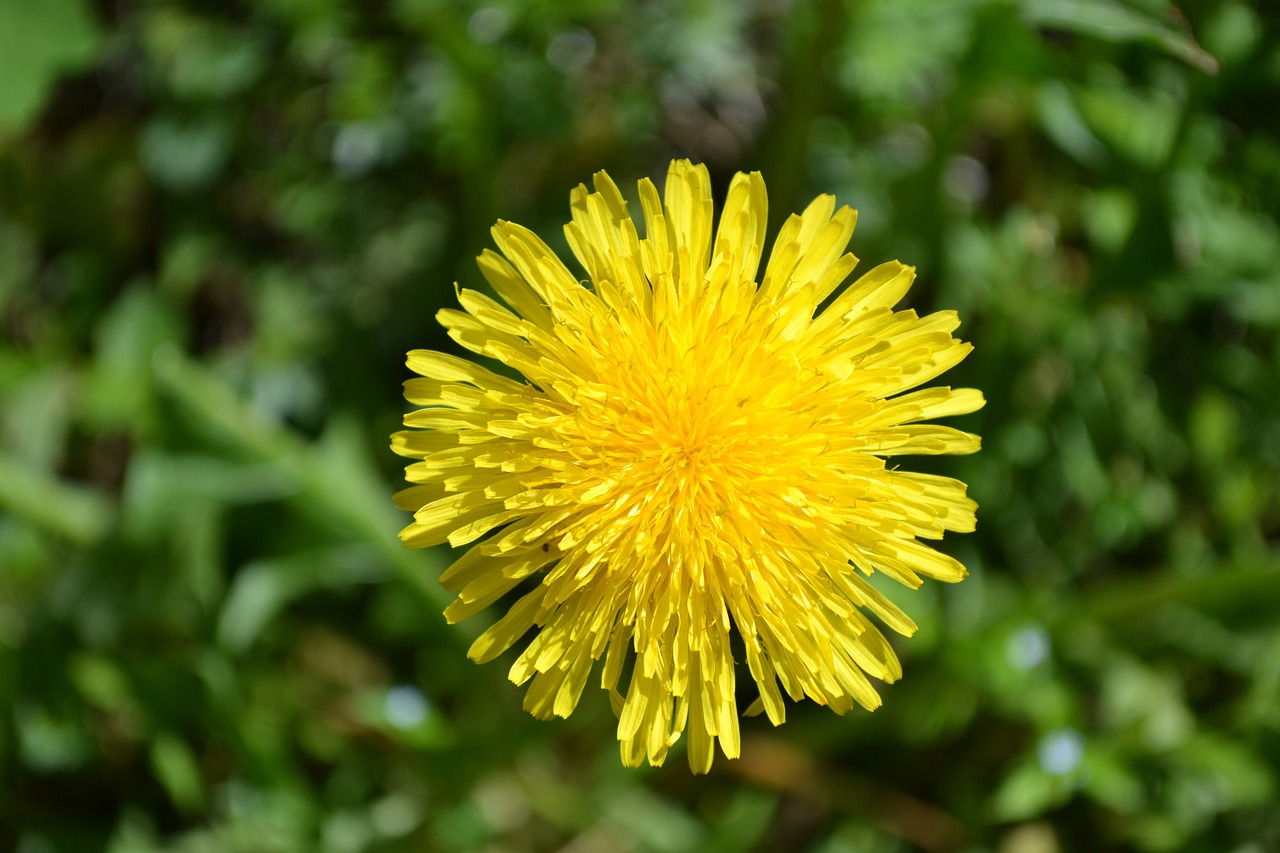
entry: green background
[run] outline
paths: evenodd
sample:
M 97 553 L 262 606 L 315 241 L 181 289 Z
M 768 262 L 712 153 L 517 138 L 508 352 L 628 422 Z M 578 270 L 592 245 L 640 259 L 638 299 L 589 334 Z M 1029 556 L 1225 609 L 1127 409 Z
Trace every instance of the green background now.
M 1264 853 L 1280 846 L 1280 11 L 1274 3 L 1059 0 L 496 1 L 485 7 L 441 0 L 240 0 L 236 2 L 0 0 L 0 850 L 46 851 L 910 851 L 1188 850 Z M 903 462 L 964 478 L 980 506 L 978 532 L 943 543 L 972 570 L 964 584 L 891 593 L 922 626 L 900 649 L 907 674 L 874 715 L 796 706 L 781 730 L 756 717 L 744 723 L 742 759 L 693 778 L 679 749 L 662 769 L 621 769 L 605 694 L 592 689 L 570 721 L 532 721 L 501 662 L 478 668 L 464 654 L 483 622 L 448 628 L 436 579 L 449 553 L 401 551 L 391 497 L 402 472 L 385 445 L 399 418 L 406 349 L 454 349 L 432 318 L 458 283 L 481 286 L 473 261 L 498 217 L 529 225 L 559 248 L 570 188 L 605 167 L 627 191 L 678 155 L 707 162 L 719 197 L 736 169 L 762 169 L 776 222 L 823 191 L 862 211 L 853 247 L 866 267 L 898 257 L 921 268 L 911 306 L 959 309 L 976 352 L 945 381 L 984 389 L 989 406 L 955 424 L 985 436 L 977 457 Z

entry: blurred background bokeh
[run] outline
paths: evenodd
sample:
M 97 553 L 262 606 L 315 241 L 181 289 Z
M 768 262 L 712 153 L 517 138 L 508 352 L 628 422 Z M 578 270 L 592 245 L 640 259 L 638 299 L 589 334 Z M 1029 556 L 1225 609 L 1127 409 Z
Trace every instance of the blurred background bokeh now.
M 1280 6 L 1241 0 L 646 0 L 235 0 L 0 0 L 0 849 L 21 851 L 747 851 L 1276 851 L 1280 843 Z M 984 452 L 927 466 L 966 480 L 980 505 L 978 532 L 943 544 L 973 571 L 963 584 L 890 592 L 922 625 L 899 649 L 907 672 L 874 715 L 796 706 L 778 731 L 760 717 L 744 722 L 743 757 L 695 779 L 678 750 L 662 769 L 621 769 L 605 695 L 591 689 L 570 721 L 534 722 L 500 662 L 478 668 L 464 654 L 481 625 L 445 626 L 436 578 L 450 554 L 401 550 L 390 496 L 402 476 L 386 437 L 398 425 L 407 348 L 455 349 L 432 318 L 458 283 L 482 286 L 473 262 L 497 217 L 523 222 L 560 247 L 570 188 L 604 167 L 628 190 L 676 155 L 707 162 L 719 195 L 739 168 L 764 171 L 775 224 L 822 191 L 862 211 L 853 247 L 867 266 L 895 258 L 920 266 L 913 307 L 959 309 L 976 353 L 947 379 L 986 390 L 989 406 L 956 424 L 984 435 Z

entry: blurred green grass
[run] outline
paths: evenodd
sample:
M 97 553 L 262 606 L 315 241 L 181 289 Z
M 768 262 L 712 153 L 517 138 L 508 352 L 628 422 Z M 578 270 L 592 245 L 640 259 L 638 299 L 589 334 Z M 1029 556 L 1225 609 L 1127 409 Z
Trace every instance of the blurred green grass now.
M 592 0 L 468 3 L 439 0 L 90 3 L 0 2 L 0 849 L 23 851 L 568 850 L 1046 851 L 1093 849 L 1262 851 L 1280 848 L 1280 385 L 1280 11 L 1269 3 L 1143 0 L 805 0 L 765 3 Z M 604 167 L 625 187 L 676 155 L 706 161 L 720 194 L 736 169 L 763 170 L 776 222 L 821 191 L 861 210 L 853 247 L 868 265 L 898 257 L 921 268 L 914 306 L 958 308 L 977 351 L 948 380 L 984 389 L 991 403 L 962 425 L 985 436 L 983 453 L 934 466 L 968 482 L 981 507 L 978 532 L 947 544 L 974 572 L 962 585 L 897 596 L 922 626 L 900 649 L 907 673 L 874 716 L 798 706 L 783 729 L 745 720 L 743 758 L 693 779 L 678 754 L 659 770 L 620 769 L 607 702 L 592 693 L 568 722 L 529 720 L 500 663 L 476 668 L 463 654 L 478 626 L 445 627 L 436 577 L 450 555 L 400 550 L 390 496 L 401 476 L 385 440 L 399 421 L 405 350 L 453 347 L 432 319 L 457 282 L 478 286 L 473 260 L 499 216 L 529 225 L 558 247 L 569 188 Z

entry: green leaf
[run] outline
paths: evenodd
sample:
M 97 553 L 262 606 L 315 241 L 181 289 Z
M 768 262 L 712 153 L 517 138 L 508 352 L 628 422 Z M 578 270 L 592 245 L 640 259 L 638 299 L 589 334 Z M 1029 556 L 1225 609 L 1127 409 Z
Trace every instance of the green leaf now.
M 353 421 L 337 420 L 319 443 L 310 446 L 296 433 L 270 422 L 240 399 L 213 371 L 189 358 L 175 346 L 159 350 L 153 364 L 159 386 L 193 417 L 201 427 L 230 445 L 236 453 L 272 463 L 282 476 L 299 485 L 294 500 L 331 528 L 350 532 L 379 549 L 381 558 L 394 566 L 399 576 L 433 606 L 446 606 L 451 597 L 428 576 L 428 568 L 444 569 L 444 557 L 437 552 L 415 553 L 403 549 L 394 534 L 401 520 L 390 501 L 391 487 L 384 485 L 367 453 L 367 446 Z
M 218 626 L 218 637 L 221 644 L 236 652 L 241 652 L 247 649 L 271 620 L 292 601 L 314 590 L 385 580 L 385 574 L 369 548 L 356 546 L 319 552 L 305 552 L 288 558 L 257 561 L 242 568 L 235 578 L 223 609 Z
M 162 346 L 175 343 L 180 339 L 181 325 L 168 307 L 147 284 L 135 284 L 118 298 L 98 323 L 95 330 L 96 346 L 95 357 L 82 394 L 82 405 L 87 416 L 100 428 L 122 427 L 137 432 L 145 431 L 154 422 L 154 385 L 151 361 L 154 352 Z
M 193 752 L 185 742 L 171 733 L 165 732 L 156 736 L 151 749 L 151 761 L 157 777 L 176 806 L 186 812 L 200 807 L 204 797 L 200 768 Z
M 0 130 L 22 130 L 38 115 L 55 83 L 61 75 L 82 69 L 96 61 L 102 39 L 98 26 L 91 16 L 84 0 L 5 0 L 0 6 Z
M 1034 26 L 1058 29 L 1115 43 L 1143 43 L 1158 46 L 1170 54 L 1210 74 L 1216 74 L 1219 69 L 1219 62 L 1196 43 L 1189 33 L 1182 32 L 1136 11 L 1106 0 L 1029 0 L 1022 7 L 1024 18 Z
M 1028 762 L 1021 765 L 1006 777 L 993 796 L 991 806 L 993 817 L 1000 822 L 1022 820 L 1037 816 L 1065 802 L 1070 796 L 1070 787 L 1062 778 L 1049 775 L 1038 764 Z
M 62 481 L 47 472 L 19 462 L 5 455 L 0 455 L 0 507 L 6 508 L 37 525 L 79 544 L 90 544 L 101 538 L 110 526 L 115 514 L 112 503 L 99 492 Z
M 214 115 L 183 121 L 167 115 L 159 116 L 144 127 L 140 139 L 140 155 L 145 168 L 157 181 L 175 192 L 184 193 L 206 187 L 217 177 L 230 156 L 234 139 L 231 127 L 219 115 Z

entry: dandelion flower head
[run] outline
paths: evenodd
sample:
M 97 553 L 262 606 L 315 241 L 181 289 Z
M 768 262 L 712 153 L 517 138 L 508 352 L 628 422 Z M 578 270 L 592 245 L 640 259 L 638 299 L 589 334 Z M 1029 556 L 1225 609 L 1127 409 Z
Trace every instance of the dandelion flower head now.
M 392 450 L 413 460 L 396 504 L 415 515 L 399 536 L 408 547 L 470 546 L 440 578 L 458 597 L 444 613 L 451 623 L 470 617 L 519 588 L 519 599 L 469 649 L 474 661 L 489 662 L 534 631 L 509 673 L 512 682 L 528 685 L 524 706 L 540 719 L 571 714 L 594 670 L 612 700 L 624 764 L 661 763 L 685 731 L 691 768 L 707 772 L 717 743 L 730 759 L 740 752 L 738 680 L 748 674 L 758 695 L 747 713 L 763 711 L 775 726 L 785 721 L 787 698 L 808 698 L 841 713 L 882 702 L 871 680 L 893 682 L 903 672 L 892 648 L 871 618 L 905 636 L 917 626 L 866 578 L 877 571 L 913 589 L 925 578 L 958 582 L 966 569 L 921 541 L 974 528 L 976 506 L 959 480 L 887 466 L 890 456 L 974 453 L 979 437 L 925 420 L 975 411 L 985 403 L 978 390 L 922 386 L 962 360 L 972 347 L 954 338 L 958 315 L 894 310 L 914 280 L 914 268 L 893 261 L 876 267 L 841 290 L 858 260 L 846 252 L 857 214 L 825 194 L 783 224 L 759 279 L 766 231 L 766 191 L 760 173 L 736 174 L 716 223 L 707 169 L 684 160 L 671 163 L 662 195 L 648 178 L 639 182 L 640 228 L 615 184 L 603 171 L 572 192 L 567 242 L 587 275 L 584 282 L 532 231 L 502 220 L 491 231 L 500 253 L 485 250 L 478 265 L 502 303 L 473 290 L 459 290 L 461 310 L 443 309 L 437 317 L 460 346 L 509 367 L 503 374 L 452 355 L 423 350 L 409 352 L 405 397 L 418 407 L 392 439 Z

